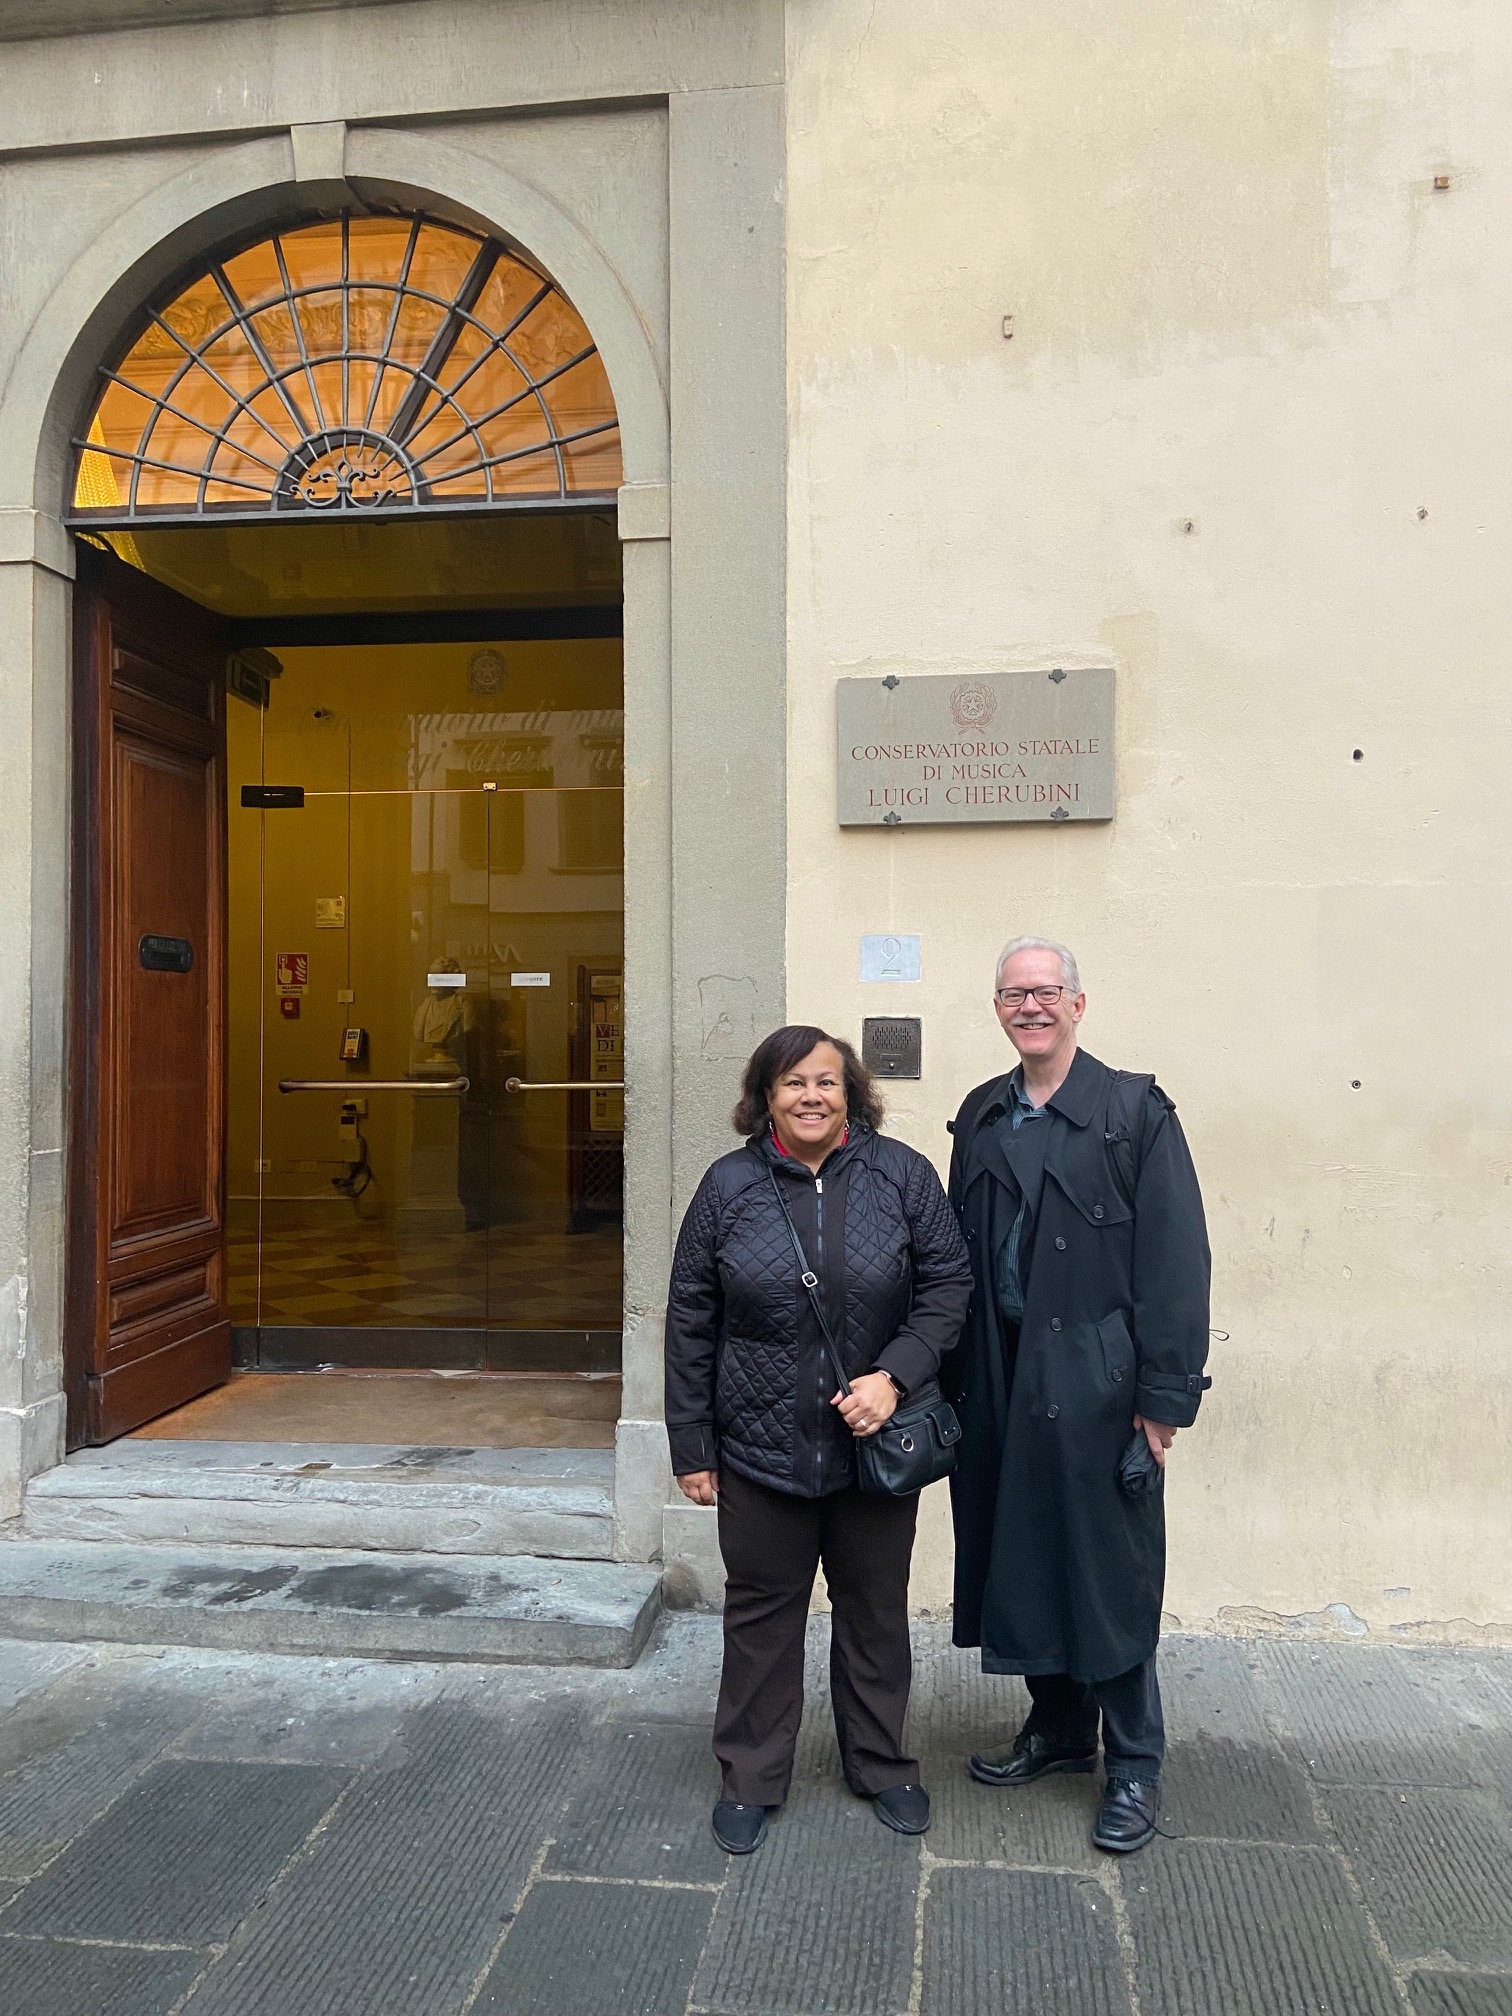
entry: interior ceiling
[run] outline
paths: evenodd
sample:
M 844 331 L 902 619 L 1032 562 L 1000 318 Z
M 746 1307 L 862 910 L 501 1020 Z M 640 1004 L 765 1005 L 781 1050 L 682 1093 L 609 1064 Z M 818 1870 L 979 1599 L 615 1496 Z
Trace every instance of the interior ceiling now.
M 129 535 L 134 558 L 146 572 L 192 600 L 223 615 L 247 618 L 363 612 L 601 606 L 621 598 L 621 553 L 616 526 L 608 512 L 506 512 L 465 518 L 247 524 L 153 530 L 138 524 Z

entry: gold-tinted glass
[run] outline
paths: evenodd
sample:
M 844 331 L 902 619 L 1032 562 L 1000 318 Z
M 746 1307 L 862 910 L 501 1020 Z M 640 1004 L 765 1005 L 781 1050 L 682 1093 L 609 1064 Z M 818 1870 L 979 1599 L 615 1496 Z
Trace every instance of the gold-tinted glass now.
M 511 1364 L 520 1352 L 543 1365 L 620 1326 L 623 1030 L 623 681 L 618 639 L 286 649 L 265 711 L 234 703 L 230 715 L 230 1293 L 235 1324 L 369 1334 L 376 1363 L 402 1350 L 436 1364 Z M 302 784 L 302 809 L 243 808 L 243 783 Z M 360 1057 L 343 1056 L 346 1030 L 361 1030 Z M 366 1347 L 347 1337 L 346 1363 Z
M 620 442 L 612 393 L 585 323 L 559 290 L 496 241 L 419 216 L 342 217 L 280 232 L 217 263 L 154 313 L 103 389 L 80 448 L 73 510 L 92 517 L 398 509 L 434 504 L 608 493 L 621 481 Z

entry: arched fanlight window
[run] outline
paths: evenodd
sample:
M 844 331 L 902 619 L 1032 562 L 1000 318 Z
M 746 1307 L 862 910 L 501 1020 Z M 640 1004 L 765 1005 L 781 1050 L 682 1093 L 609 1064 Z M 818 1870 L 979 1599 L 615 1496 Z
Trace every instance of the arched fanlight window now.
M 122 360 L 110 369 L 78 454 L 74 522 L 132 521 L 471 508 L 607 496 L 620 484 L 620 439 L 608 378 L 584 322 L 560 291 L 501 243 L 422 216 L 347 215 L 278 232 L 220 261 L 151 314 Z

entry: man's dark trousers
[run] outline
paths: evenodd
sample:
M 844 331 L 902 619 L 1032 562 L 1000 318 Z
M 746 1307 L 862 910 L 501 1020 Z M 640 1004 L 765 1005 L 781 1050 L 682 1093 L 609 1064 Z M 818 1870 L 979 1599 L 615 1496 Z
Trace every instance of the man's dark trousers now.
M 723 1668 L 715 1720 L 714 1751 L 723 1773 L 723 1797 L 743 1803 L 778 1807 L 787 1797 L 802 1709 L 805 1629 L 816 1571 L 822 1560 L 831 1601 L 831 1691 L 844 1775 L 852 1790 L 866 1797 L 919 1779 L 918 1761 L 903 1753 L 902 1736 L 911 1683 L 908 1582 L 918 1500 L 863 1493 L 855 1485 L 820 1498 L 806 1498 L 775 1491 L 725 1469 L 719 1477 L 718 1524 L 726 1575 Z
M 1149 1659 L 1116 1678 L 1094 1683 L 1081 1682 L 1062 1674 L 1025 1676 L 1033 1706 L 1024 1728 L 1063 1748 L 1092 1749 L 1097 1745 L 1100 1715 L 1107 1773 L 1158 1783 L 1165 1749 L 1164 1725 L 1154 1654 Z

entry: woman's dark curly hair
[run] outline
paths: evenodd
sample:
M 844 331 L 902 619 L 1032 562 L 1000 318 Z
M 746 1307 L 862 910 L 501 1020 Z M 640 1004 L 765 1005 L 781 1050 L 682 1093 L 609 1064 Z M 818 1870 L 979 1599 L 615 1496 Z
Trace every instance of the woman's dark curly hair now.
M 884 1107 L 874 1079 L 848 1042 L 814 1025 L 789 1025 L 775 1031 L 761 1042 L 748 1061 L 743 1074 L 741 1095 L 731 1117 L 735 1131 L 749 1137 L 764 1131 L 769 1119 L 768 1096 L 775 1084 L 823 1042 L 833 1046 L 842 1059 L 849 1122 L 878 1129 L 883 1121 Z

